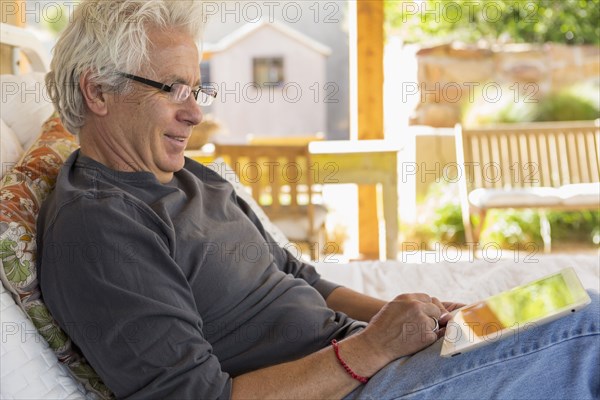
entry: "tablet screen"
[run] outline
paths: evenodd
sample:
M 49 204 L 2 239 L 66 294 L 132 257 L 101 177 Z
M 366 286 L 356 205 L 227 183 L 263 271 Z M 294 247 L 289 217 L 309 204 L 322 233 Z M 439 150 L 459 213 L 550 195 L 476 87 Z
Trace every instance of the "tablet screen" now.
M 559 274 L 548 277 L 492 297 L 483 302 L 474 304 L 461 310 L 462 319 L 472 330 L 476 335 L 482 337 L 507 328 L 513 328 L 544 317 L 569 305 L 575 301 L 575 294 L 568 286 L 563 276 Z
M 581 308 L 590 303 L 590 298 L 572 268 L 567 268 L 559 272 L 505 292 L 500 293 L 489 298 L 462 308 L 457 312 L 447 326 L 441 355 L 445 357 L 454 356 L 511 335 L 522 329 L 527 329 L 534 324 L 546 323 L 566 315 Z

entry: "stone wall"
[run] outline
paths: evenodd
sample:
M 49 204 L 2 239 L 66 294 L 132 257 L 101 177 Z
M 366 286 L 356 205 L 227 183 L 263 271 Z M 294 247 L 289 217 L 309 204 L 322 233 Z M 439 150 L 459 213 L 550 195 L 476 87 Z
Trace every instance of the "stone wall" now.
M 535 45 L 523 44 L 500 45 L 491 47 L 468 46 L 457 43 L 452 43 L 423 49 L 417 52 L 419 101 L 410 122 L 411 125 L 427 125 L 437 127 L 451 127 L 460 120 L 461 103 L 465 101 L 472 101 L 476 92 L 483 89 L 487 92 L 486 99 L 495 99 L 501 91 L 509 91 L 511 96 L 527 96 L 531 98 L 586 80 L 600 78 L 600 46 L 569 46 L 558 44 Z

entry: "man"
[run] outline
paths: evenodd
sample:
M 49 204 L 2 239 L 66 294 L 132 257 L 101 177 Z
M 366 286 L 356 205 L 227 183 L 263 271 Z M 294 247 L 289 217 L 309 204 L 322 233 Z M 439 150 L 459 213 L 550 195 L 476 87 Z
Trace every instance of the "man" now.
M 184 158 L 183 153 L 192 128 L 203 119 L 199 101 L 209 100 L 213 94 L 199 89 L 199 57 L 196 42 L 202 19 L 200 6 L 181 1 L 89 1 L 81 4 L 58 42 L 47 81 L 50 94 L 68 130 L 79 135 L 81 148 L 70 157 L 39 217 L 40 280 L 46 304 L 108 386 L 120 398 L 334 398 L 463 397 L 598 396 L 597 358 L 579 349 L 598 345 L 597 298 L 588 311 L 523 335 L 523 343 L 503 343 L 451 360 L 439 359 L 439 343 L 434 346 L 455 307 L 424 294 L 400 295 L 388 304 L 322 280 L 315 270 L 276 246 L 247 205 L 235 195 L 231 186 L 209 169 Z M 246 242 L 260 247 L 259 256 L 249 260 L 235 253 Z

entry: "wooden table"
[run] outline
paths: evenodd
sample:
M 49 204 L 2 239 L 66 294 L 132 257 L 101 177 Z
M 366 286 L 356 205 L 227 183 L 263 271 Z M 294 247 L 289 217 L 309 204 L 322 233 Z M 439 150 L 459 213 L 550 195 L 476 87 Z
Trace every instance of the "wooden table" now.
M 327 184 L 338 183 L 354 183 L 362 185 L 381 185 L 381 202 L 383 206 L 383 222 L 385 226 L 385 255 L 381 253 L 379 259 L 395 259 L 398 251 L 398 231 L 399 227 L 398 210 L 399 203 L 398 196 L 398 154 L 401 146 L 382 140 L 312 141 L 309 146 L 313 164 L 318 171 L 319 183 Z M 372 206 L 377 207 L 377 203 Z
M 362 185 L 379 185 L 381 189 L 381 198 L 376 202 L 383 204 L 383 222 L 385 226 L 385 254 L 379 254 L 379 259 L 395 259 L 398 251 L 398 221 L 398 153 L 400 149 L 399 145 L 382 140 L 337 140 L 335 141 L 317 141 L 309 143 L 309 149 L 314 170 L 315 183 L 325 184 L 352 183 Z M 185 155 L 203 163 L 208 163 L 212 161 L 213 155 L 205 153 L 190 151 Z M 372 207 L 378 207 L 377 203 Z

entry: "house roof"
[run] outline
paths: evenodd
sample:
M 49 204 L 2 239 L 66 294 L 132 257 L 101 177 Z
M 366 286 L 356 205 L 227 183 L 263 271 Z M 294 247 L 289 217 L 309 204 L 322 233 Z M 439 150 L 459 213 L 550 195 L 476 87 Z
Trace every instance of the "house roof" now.
M 229 34 L 214 44 L 205 43 L 203 47 L 203 52 L 216 53 L 224 51 L 234 46 L 243 39 L 266 27 L 270 27 L 323 55 L 328 56 L 332 53 L 330 48 L 300 32 L 276 21 L 270 22 L 262 19 L 258 22 L 254 23 L 248 23 Z

